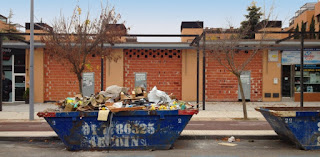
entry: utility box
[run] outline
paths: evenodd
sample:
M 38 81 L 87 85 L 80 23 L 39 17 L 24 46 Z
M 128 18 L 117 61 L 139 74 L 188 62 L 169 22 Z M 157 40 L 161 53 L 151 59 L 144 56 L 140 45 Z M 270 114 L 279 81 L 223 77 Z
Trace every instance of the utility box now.
M 83 96 L 92 96 L 90 95 L 94 94 L 94 72 L 86 72 L 88 73 L 83 73 L 82 76 L 82 90 Z
M 135 73 L 135 87 L 144 87 L 142 88 L 147 89 L 147 73 Z
M 241 82 L 242 82 L 242 86 L 244 91 L 245 100 L 250 100 L 251 95 L 250 90 L 251 92 L 251 72 L 249 71 L 243 71 L 240 76 Z M 240 87 L 238 84 L 238 99 L 241 100 L 242 100 L 240 89 Z

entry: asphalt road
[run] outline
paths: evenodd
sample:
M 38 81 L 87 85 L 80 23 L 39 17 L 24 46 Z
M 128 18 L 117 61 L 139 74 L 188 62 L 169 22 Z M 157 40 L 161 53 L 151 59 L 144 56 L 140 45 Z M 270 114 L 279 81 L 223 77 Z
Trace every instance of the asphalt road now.
M 185 130 L 273 130 L 270 126 L 267 121 L 190 121 L 188 125 L 186 126 Z M 49 125 L 45 122 L 0 122 L 0 131 L 53 131 Z
M 168 157 L 172 156 L 177 157 L 250 157 L 292 157 L 313 157 L 320 156 L 320 150 L 310 151 L 306 151 L 298 149 L 294 145 L 278 140 L 257 140 L 253 141 L 243 140 L 235 142 L 236 146 L 229 146 L 221 145 L 221 143 L 226 143 L 226 141 L 216 140 L 179 140 L 174 143 L 174 148 L 169 150 L 160 150 L 150 151 L 146 150 L 124 151 L 76 151 L 78 152 L 67 151 L 64 146 L 60 141 L 49 141 L 35 142 L 31 141 L 27 142 L 0 141 L 0 156 L 8 156 L 13 157 L 17 156 L 32 157 L 46 157 L 57 156 L 62 157 L 66 156 L 71 157 L 146 157 L 161 157 L 163 156 Z

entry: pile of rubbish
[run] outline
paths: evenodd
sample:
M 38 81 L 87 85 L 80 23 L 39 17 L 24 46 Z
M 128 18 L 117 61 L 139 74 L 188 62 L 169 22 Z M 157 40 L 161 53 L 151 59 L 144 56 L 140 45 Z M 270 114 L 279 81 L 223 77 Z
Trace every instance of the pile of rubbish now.
M 174 95 L 167 95 L 164 91 L 158 90 L 156 86 L 148 93 L 145 89 L 141 87 L 136 87 L 129 95 L 128 88 L 122 87 L 115 85 L 113 85 L 106 88 L 106 90 L 94 95 L 87 97 L 80 94 L 75 95 L 75 97 L 69 97 L 64 100 L 59 101 L 57 104 L 61 110 L 66 112 L 77 111 L 82 111 L 105 110 L 109 110 L 112 112 L 126 111 L 141 110 L 182 110 L 191 109 L 195 106 L 190 103 L 185 103 L 187 102 L 177 100 Z

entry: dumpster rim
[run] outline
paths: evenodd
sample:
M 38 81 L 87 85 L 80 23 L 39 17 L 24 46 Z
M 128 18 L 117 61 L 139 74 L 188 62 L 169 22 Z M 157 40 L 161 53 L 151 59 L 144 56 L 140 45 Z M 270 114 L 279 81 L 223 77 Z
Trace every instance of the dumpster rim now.
M 39 112 L 37 113 L 38 117 L 79 117 L 77 116 L 84 117 L 90 117 L 85 115 L 88 114 L 98 114 L 99 110 L 94 110 L 96 111 L 73 111 L 69 112 L 59 111 L 43 112 Z M 198 113 L 200 111 L 197 109 L 190 109 L 186 110 L 153 110 L 157 113 L 152 115 L 193 115 Z M 138 110 L 136 111 L 124 111 L 116 112 L 120 114 L 121 114 L 138 112 L 144 113 L 148 113 L 145 115 L 150 115 L 149 112 L 151 111 L 142 110 Z M 69 116 L 60 116 L 60 114 L 71 115 Z M 168 114 L 172 112 L 176 112 L 176 114 Z
M 259 108 L 255 108 L 256 111 L 263 112 L 268 112 L 272 115 L 278 117 L 296 117 L 296 115 L 297 111 L 279 111 L 268 109 L 268 107 L 261 107 Z M 276 108 L 274 107 L 269 107 L 272 108 Z M 280 106 L 279 108 L 281 108 Z M 289 106 L 288 108 L 290 108 Z

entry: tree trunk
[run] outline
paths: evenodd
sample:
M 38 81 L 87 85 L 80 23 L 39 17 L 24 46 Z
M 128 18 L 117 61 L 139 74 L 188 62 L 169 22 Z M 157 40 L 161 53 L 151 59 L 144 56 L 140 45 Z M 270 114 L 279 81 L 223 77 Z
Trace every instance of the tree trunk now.
M 239 84 L 241 97 L 243 106 L 243 109 L 244 119 L 248 119 L 246 106 L 246 102 L 244 94 L 244 92 L 241 80 L 240 75 L 237 75 L 238 82 Z
M 79 87 L 79 91 L 81 95 L 82 93 L 82 78 L 81 73 L 79 74 L 77 74 L 78 83 Z

